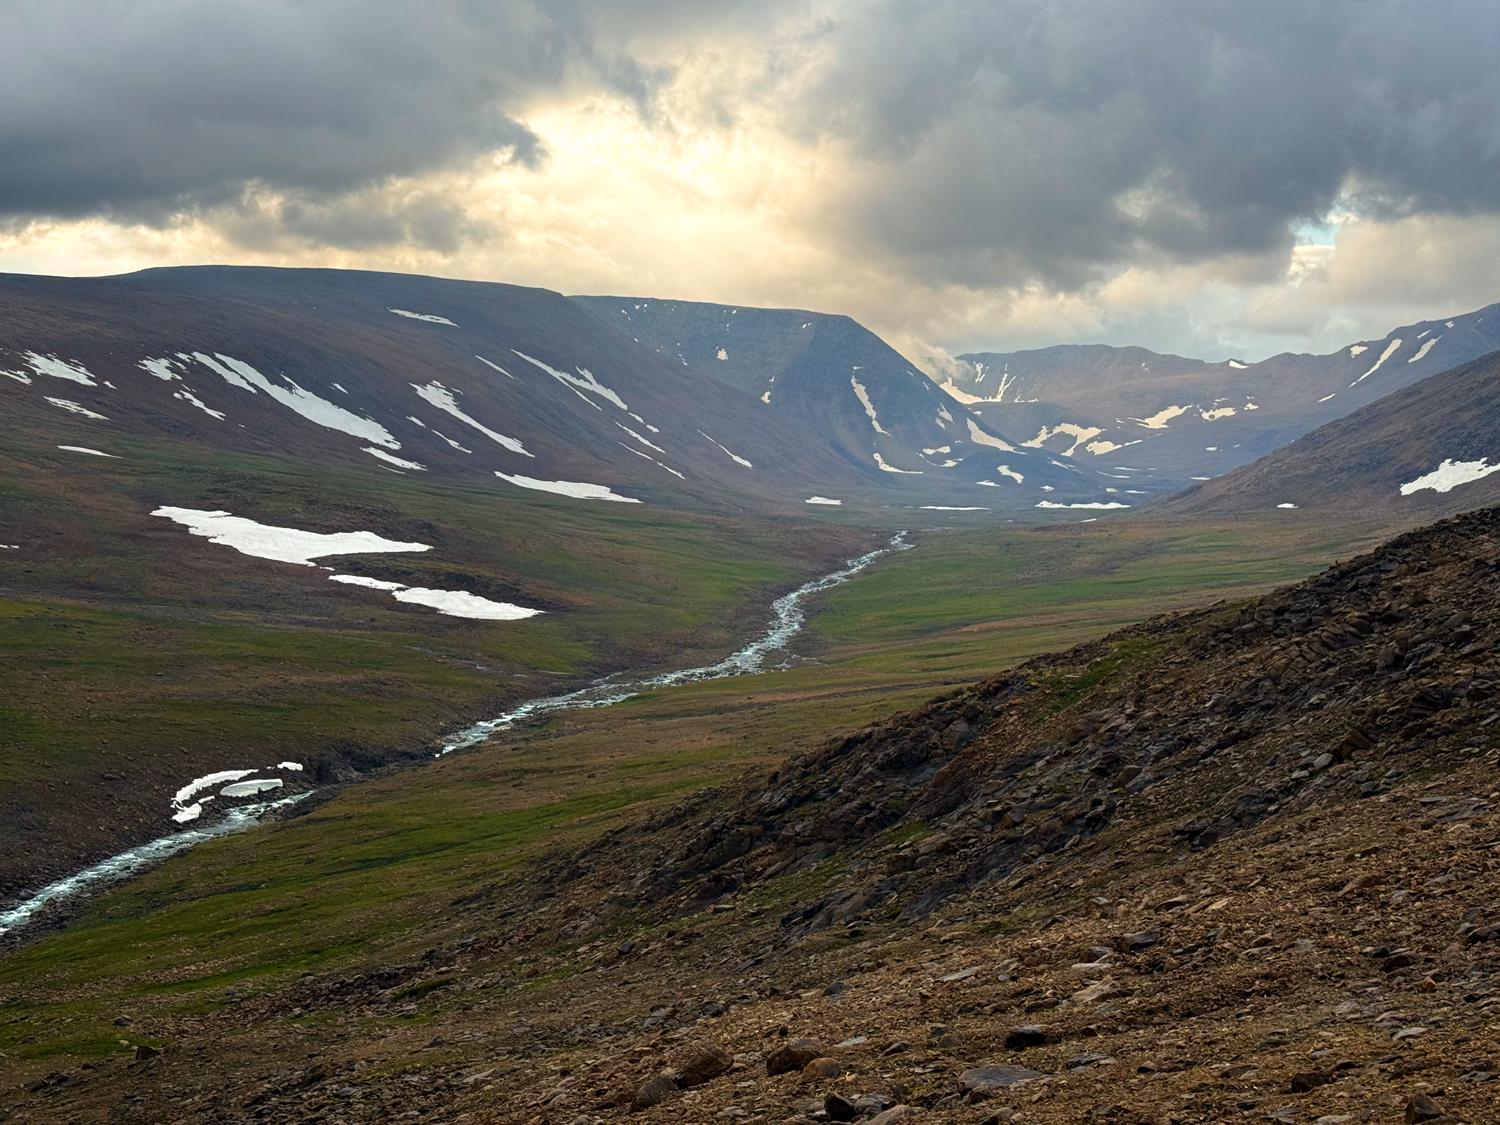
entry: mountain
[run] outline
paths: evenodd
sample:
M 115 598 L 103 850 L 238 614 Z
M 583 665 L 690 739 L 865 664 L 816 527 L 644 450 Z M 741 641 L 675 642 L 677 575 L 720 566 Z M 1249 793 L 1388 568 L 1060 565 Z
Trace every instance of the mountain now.
M 1468 314 L 1404 326 L 1377 340 L 1359 341 L 1328 355 L 1282 354 L 1253 364 L 1234 360 L 1212 363 L 1133 348 L 1073 345 L 1008 353 L 973 353 L 934 367 L 940 381 L 982 417 L 1028 444 L 1104 466 L 1128 466 L 1144 488 L 1213 478 L 1257 459 L 1325 423 L 1348 414 L 1412 383 L 1500 348 L 1500 304 Z
M 1408 386 L 1321 427 L 1245 467 L 1196 487 L 1159 510 L 1185 514 L 1224 514 L 1292 508 L 1360 514 L 1387 513 L 1410 525 L 1446 514 L 1500 502 L 1500 452 L 1500 351 Z
M 587 296 L 573 299 L 700 381 L 754 395 L 780 426 L 791 432 L 813 433 L 850 467 L 875 467 L 897 480 L 900 493 L 913 496 L 920 488 L 944 487 L 955 502 L 1004 508 L 1075 503 L 1132 506 L 1113 479 L 1050 451 L 1029 449 L 939 389 L 911 363 L 873 333 L 848 317 L 790 309 L 768 309 L 637 297 Z
M 790 407 L 768 407 L 760 390 L 715 379 L 666 357 L 559 294 L 514 286 L 350 271 L 193 267 L 94 279 L 0 277 L 0 357 L 11 415 L 46 429 L 48 420 L 99 435 L 81 444 L 104 444 L 121 432 L 163 434 L 218 449 L 271 451 L 317 461 L 487 485 L 501 496 L 525 489 L 596 500 L 701 508 L 801 506 L 811 498 L 869 506 L 970 505 L 1029 512 L 1055 492 L 1059 501 L 1102 501 L 1106 482 L 1091 470 L 1008 445 L 912 372 L 848 372 L 827 387 L 803 388 L 790 360 L 782 388 Z M 848 321 L 837 328 L 877 352 L 880 342 Z
M 1489 509 L 1403 536 L 1301 583 L 1260 597 L 1157 618 L 1016 668 L 580 840 L 560 830 L 549 804 L 525 810 L 555 844 L 540 863 L 506 872 L 491 807 L 518 767 L 493 753 L 461 827 L 408 816 L 394 841 L 342 805 L 281 829 L 256 851 L 226 849 L 103 907 L 84 928 L 22 953 L 6 981 L 16 1081 L 4 1094 L 19 1117 L 47 1120 L 135 1119 L 621 1121 L 784 1120 L 1111 1122 L 1273 1120 L 1490 1121 L 1494 1110 L 1493 1021 L 1500 998 L 1500 930 L 1494 919 L 1497 748 L 1483 733 L 1500 718 L 1500 511 Z M 327 925 L 363 877 L 381 894 L 384 945 L 328 942 L 309 957 L 280 961 L 290 927 Z M 441 858 L 418 883 L 399 881 L 400 865 L 427 848 Z M 252 935 L 268 972 L 229 958 Z M 433 905 L 396 912 L 387 902 L 394 887 Z M 383 796 L 361 789 L 357 808 L 368 817 Z

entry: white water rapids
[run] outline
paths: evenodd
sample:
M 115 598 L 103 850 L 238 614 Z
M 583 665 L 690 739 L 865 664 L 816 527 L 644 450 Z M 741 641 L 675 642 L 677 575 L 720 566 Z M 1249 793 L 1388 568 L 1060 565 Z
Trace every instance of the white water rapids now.
M 772 617 L 765 630 L 751 642 L 715 664 L 632 678 L 611 675 L 573 692 L 525 701 L 500 715 L 469 726 L 448 739 L 435 757 L 480 745 L 496 733 L 557 712 L 607 707 L 653 689 L 763 672 L 774 655 L 782 652 L 805 625 L 805 600 L 845 582 L 886 555 L 911 548 L 904 531 L 895 535 L 888 544 L 847 562 L 842 568 L 810 581 L 773 602 Z M 21 928 L 48 905 L 127 878 L 203 841 L 249 829 L 269 814 L 310 796 L 310 790 L 277 800 L 230 808 L 221 820 L 172 833 L 127 850 L 47 886 L 0 912 L 0 937 Z

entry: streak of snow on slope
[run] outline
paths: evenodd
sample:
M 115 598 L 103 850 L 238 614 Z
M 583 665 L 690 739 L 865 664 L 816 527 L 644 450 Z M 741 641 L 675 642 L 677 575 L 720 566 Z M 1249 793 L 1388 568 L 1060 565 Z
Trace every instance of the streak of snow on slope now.
M 830 498 L 818 495 L 814 495 L 806 499 L 804 503 L 810 505 L 841 506 L 843 502 L 839 499 Z
M 1353 387 L 1380 368 L 1402 345 L 1402 338 L 1396 338 L 1391 341 L 1371 367 L 1349 385 Z
M 1500 470 L 1500 463 L 1489 465 L 1487 457 L 1476 461 L 1463 462 L 1446 459 L 1434 470 L 1399 486 L 1400 495 L 1406 496 L 1422 490 L 1430 490 L 1440 493 L 1445 493 L 1460 485 L 1476 481 Z
M 581 499 L 633 503 L 640 503 L 640 500 L 615 493 L 609 486 L 594 484 L 585 482 L 551 481 L 520 475 L 514 475 L 496 471 L 496 476 L 518 487 Z
M 542 361 L 512 348 L 513 353 L 547 373 L 560 382 L 578 392 L 584 391 L 605 399 L 620 409 L 628 411 L 628 407 L 617 393 L 603 384 L 587 369 L 580 366 L 574 368 L 579 373 L 575 376 L 552 367 Z
M 923 475 L 921 470 L 904 470 L 894 466 L 885 461 L 880 452 L 874 452 L 873 457 L 875 462 L 880 469 L 885 472 L 906 475 Z
M 177 400 L 185 402 L 191 405 L 217 420 L 222 421 L 225 417 L 224 413 L 209 407 L 190 390 L 184 387 L 173 393 L 172 397 Z
M 181 376 L 175 369 L 178 361 L 168 358 L 147 358 L 139 361 L 138 366 L 160 380 L 167 381 L 180 380 Z
M 1247 369 L 1248 365 L 1245 364 L 1236 360 L 1232 359 L 1228 361 L 1228 365 L 1231 369 L 1240 370 Z
M 701 430 L 696 431 L 707 440 L 717 447 L 736 463 L 746 468 L 754 468 L 752 462 L 734 453 L 715 439 Z
M 987 511 L 991 509 L 981 506 L 957 506 L 935 505 L 919 505 L 920 510 L 964 512 L 975 511 Z
M 334 574 L 329 577 L 331 581 L 388 592 L 398 601 L 436 609 L 440 614 L 477 620 L 492 620 L 503 621 L 520 620 L 540 615 L 543 611 L 488 599 L 463 591 L 450 591 L 420 587 L 408 587 L 403 584 L 359 576 Z
M 362 451 L 389 464 L 402 468 L 420 471 L 426 471 L 426 466 L 419 463 L 394 456 L 376 447 L 362 447 Z
M 1426 340 L 1414 355 L 1407 360 L 1409 364 L 1418 362 L 1427 355 L 1432 348 L 1442 337 L 1439 335 Z
M 1015 448 L 1008 443 L 987 433 L 978 426 L 973 418 L 966 418 L 969 436 L 970 440 L 975 444 L 987 446 L 1006 452 L 1016 452 Z
M 629 452 L 648 461 L 680 479 L 687 479 L 684 474 L 668 465 L 652 457 L 648 454 L 632 447 L 623 442 L 619 442 L 620 447 Z
M 487 436 L 507 450 L 530 457 L 535 456 L 528 451 L 520 441 L 490 429 L 467 414 L 458 406 L 453 392 L 437 380 L 422 386 L 409 384 L 419 397 L 430 404 L 447 413 Z
M 283 780 L 278 778 L 270 779 L 256 779 L 230 784 L 220 790 L 219 796 L 226 797 L 234 797 L 251 796 L 266 791 L 281 788 L 284 784 Z
M 483 356 L 476 354 L 475 358 L 489 367 L 498 372 L 505 375 L 514 381 L 518 381 L 514 375 L 500 365 L 490 360 Z
M 1044 500 L 1037 503 L 1034 507 L 1046 509 L 1093 509 L 1097 510 L 1129 508 L 1131 505 L 1116 501 L 1102 502 L 1086 502 L 1064 503 Z
M 1165 429 L 1170 421 L 1186 413 L 1192 407 L 1189 405 L 1171 405 L 1148 417 L 1132 419 L 1142 427 L 1150 429 Z
M 1294 503 L 1286 502 L 1276 504 L 1277 509 L 1295 509 L 1299 506 Z
M 473 454 L 471 450 L 440 432 L 433 429 L 431 432 L 457 451 L 467 454 Z
M 388 308 L 388 311 L 398 316 L 423 322 L 457 327 L 456 323 L 450 319 L 439 315 L 422 313 L 398 308 Z
M 400 449 L 400 442 L 377 422 L 357 415 L 306 390 L 286 376 L 280 376 L 291 386 L 285 387 L 273 382 L 250 364 L 219 353 L 212 355 L 196 351 L 192 357 L 217 374 L 231 385 L 251 393 L 261 392 L 316 425 L 360 438 L 391 449 Z
M 56 447 L 60 450 L 84 454 L 113 459 L 119 459 L 118 455 L 109 454 L 92 448 L 69 445 L 59 445 Z
M 1066 456 L 1073 456 L 1079 446 L 1090 439 L 1099 436 L 1103 431 L 1097 427 L 1090 427 L 1068 422 L 1063 422 L 1051 427 L 1042 427 L 1035 437 L 1022 444 L 1030 448 L 1041 448 L 1052 438 L 1060 434 L 1073 438 L 1072 444 L 1062 452 Z
M 862 406 L 875 432 L 883 435 L 890 436 L 888 431 L 884 429 L 880 422 L 874 405 L 865 387 L 855 376 L 851 375 L 850 382 L 855 395 Z
M 28 364 L 36 374 L 70 381 L 89 386 L 98 386 L 97 382 L 90 372 L 80 364 L 70 363 L 53 356 L 44 356 L 34 352 L 25 352 L 25 358 Z
M 312 560 L 324 557 L 362 553 L 425 552 L 433 549 L 427 544 L 389 540 L 368 531 L 328 533 L 320 533 L 262 524 L 247 518 L 234 516 L 224 511 L 211 511 L 164 506 L 152 511 L 152 515 L 169 519 L 187 528 L 193 535 L 207 538 L 214 543 L 224 545 L 250 556 L 307 566 L 313 565 Z
M 615 425 L 639 443 L 666 456 L 666 451 L 643 436 L 636 431 L 616 421 Z
M 45 397 L 47 402 L 63 410 L 95 420 L 109 420 L 107 417 L 70 400 L 48 396 Z

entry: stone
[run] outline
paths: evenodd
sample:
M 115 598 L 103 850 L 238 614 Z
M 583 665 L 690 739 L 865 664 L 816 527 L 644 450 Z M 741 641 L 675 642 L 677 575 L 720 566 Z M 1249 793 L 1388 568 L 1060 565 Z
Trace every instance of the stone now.
M 830 1120 L 845 1122 L 857 1120 L 861 1113 L 853 1102 L 836 1093 L 825 1096 L 823 1110 Z
M 902 1104 L 894 1106 L 880 1113 L 869 1121 L 869 1125 L 895 1125 L 895 1123 L 915 1120 L 918 1116 L 918 1111 L 910 1106 Z
M 1013 1029 L 1007 1033 L 1002 1046 L 1007 1050 L 1018 1051 L 1033 1047 L 1042 1046 L 1052 1042 L 1054 1037 L 1047 1029 L 1038 1025 L 1025 1025 Z
M 678 1085 L 674 1074 L 664 1073 L 651 1078 L 637 1090 L 631 1104 L 632 1111 L 638 1111 L 653 1107 L 661 1103 L 677 1091 Z
M 1042 1073 L 1023 1067 L 1007 1065 L 991 1065 L 971 1068 L 961 1074 L 958 1081 L 960 1091 L 969 1095 L 982 1095 L 1030 1082 L 1045 1077 Z
M 715 1044 L 704 1044 L 696 1047 L 687 1054 L 679 1068 L 679 1082 L 685 1089 L 701 1085 L 728 1072 L 733 1067 L 733 1057 Z
M 1335 1076 L 1331 1073 L 1326 1071 L 1303 1071 L 1293 1075 L 1289 1082 L 1290 1093 L 1305 1093 L 1334 1081 Z
M 1406 1103 L 1404 1121 L 1409 1125 L 1416 1125 L 1416 1123 L 1441 1121 L 1447 1118 L 1445 1111 L 1426 1093 L 1418 1093 L 1410 1097 Z
M 795 1038 L 783 1044 L 768 1055 L 766 1062 L 767 1075 L 771 1075 L 799 1071 L 809 1063 L 825 1054 L 825 1046 L 816 1040 L 805 1038 Z
M 839 1060 L 828 1056 L 820 1056 L 809 1061 L 802 1069 L 802 1077 L 807 1080 L 829 1079 L 838 1077 L 844 1073 L 845 1067 Z

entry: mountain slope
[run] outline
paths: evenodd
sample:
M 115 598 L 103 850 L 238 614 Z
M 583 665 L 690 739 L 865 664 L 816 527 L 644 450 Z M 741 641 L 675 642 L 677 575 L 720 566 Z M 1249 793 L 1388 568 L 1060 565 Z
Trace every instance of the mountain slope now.
M 995 425 L 1007 429 L 1024 441 L 1103 465 L 1131 465 L 1142 482 L 1168 484 L 1215 477 L 1266 454 L 1305 433 L 1413 383 L 1500 348 L 1500 304 L 1467 314 L 1404 326 L 1377 340 L 1360 341 L 1327 355 L 1283 354 L 1249 365 L 1234 359 L 1216 364 L 1132 348 L 1068 346 L 1009 353 L 973 353 L 941 366 L 938 377 Z
M 236 1119 L 388 1120 L 412 1112 L 432 1119 L 709 1121 L 734 1118 L 862 1120 L 899 1101 L 912 1121 L 1104 1122 L 1357 1119 L 1488 1120 L 1496 1077 L 1487 1055 L 1500 994 L 1500 944 L 1490 899 L 1500 865 L 1493 781 L 1500 647 L 1500 511 L 1486 510 L 1408 535 L 1298 585 L 1251 600 L 1148 621 L 850 734 L 766 774 L 730 782 L 507 880 L 461 884 L 405 955 L 350 972 L 314 966 L 282 978 L 211 977 L 188 1011 L 173 1011 L 163 995 L 226 966 L 170 963 L 176 929 L 202 923 L 192 903 L 148 933 L 169 950 L 113 1037 L 162 1044 L 165 1053 L 58 1071 L 28 1057 L 12 1103 L 31 1116 L 98 1118 L 127 1097 L 142 1120 L 174 1113 Z M 23 956 L 19 1012 L 73 1038 L 108 1016 L 56 1022 L 85 933 Z M 123 903 L 91 936 L 97 944 L 125 932 L 140 904 Z M 381 863 L 385 844 L 357 839 L 347 858 Z
M 1407 524 L 1500 501 L 1500 463 L 1500 351 L 1404 388 L 1306 435 L 1246 467 L 1199 486 L 1164 506 L 1162 511 L 1191 514 L 1263 511 L 1292 505 L 1298 508 L 1349 513 L 1391 513 Z
M 1031 508 L 1043 503 L 1086 502 L 1129 504 L 1106 491 L 1116 483 L 1088 468 L 1046 451 L 1027 449 L 939 389 L 888 344 L 850 318 L 790 309 L 767 309 L 647 298 L 602 296 L 573 298 L 670 361 L 704 380 L 754 394 L 777 422 L 795 432 L 816 432 L 849 466 L 877 467 L 912 497 L 937 487 L 949 490 L 959 501 L 982 506 Z

